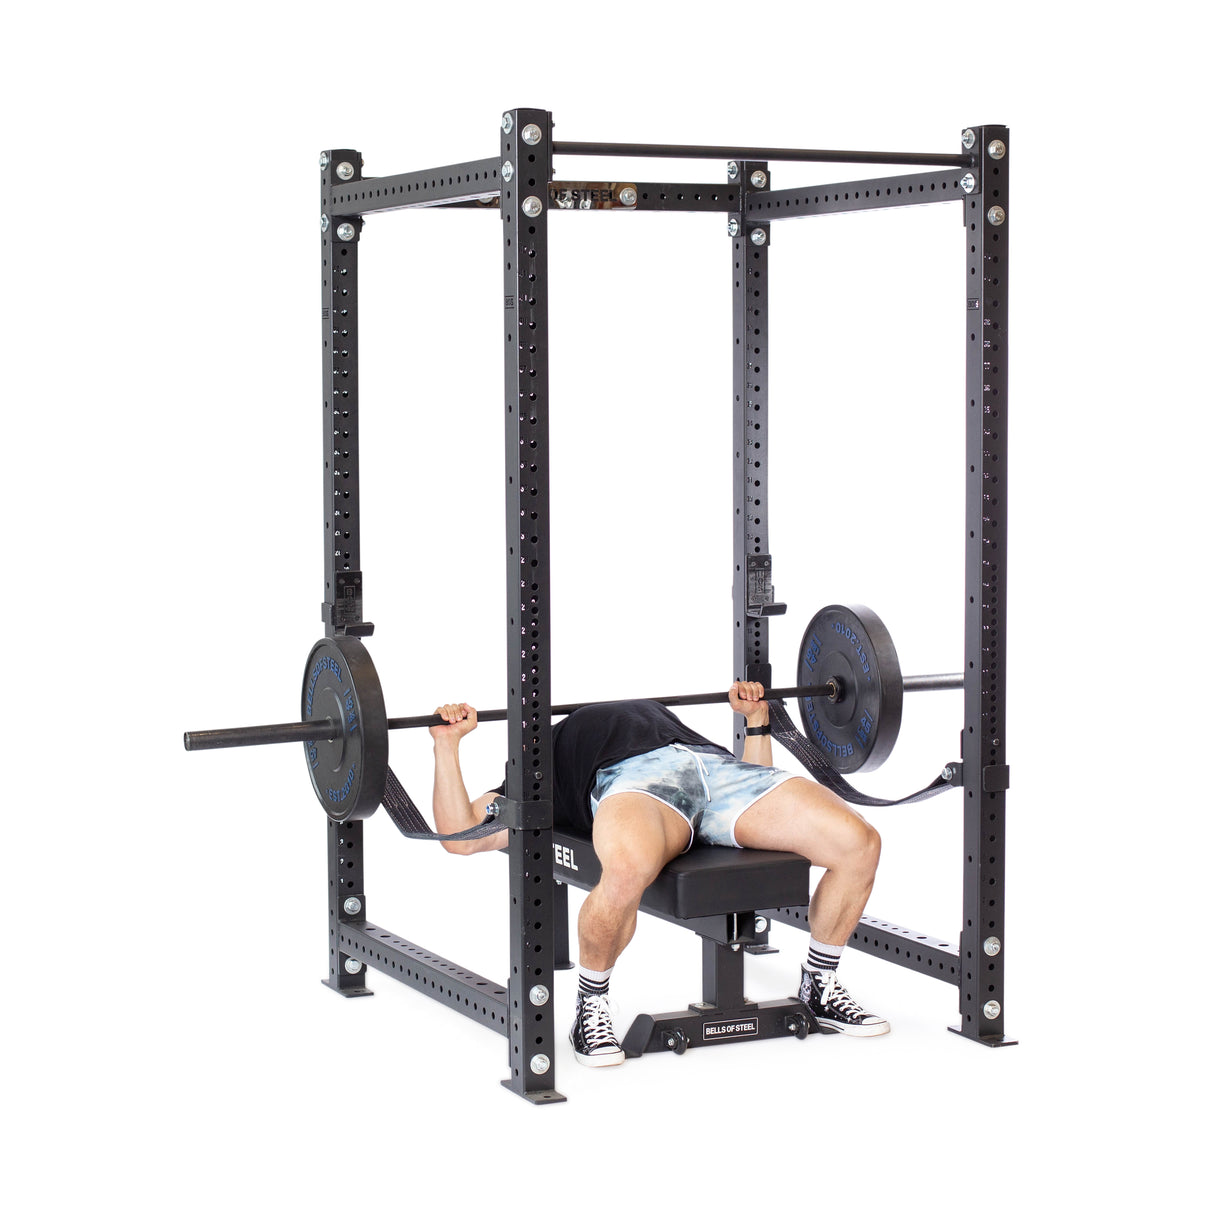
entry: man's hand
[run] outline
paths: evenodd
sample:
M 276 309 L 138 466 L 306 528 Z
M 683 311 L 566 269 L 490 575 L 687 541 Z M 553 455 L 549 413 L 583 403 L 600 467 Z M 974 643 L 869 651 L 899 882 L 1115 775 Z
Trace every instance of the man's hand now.
M 451 703 L 435 708 L 435 715 L 441 716 L 447 724 L 431 726 L 429 730 L 430 736 L 437 741 L 441 740 L 458 741 L 477 727 L 477 714 L 475 709 L 466 703 Z
M 737 681 L 733 684 L 729 692 L 729 703 L 734 712 L 744 715 L 748 727 L 760 727 L 767 724 L 769 719 L 768 706 L 764 698 L 764 689 L 762 683 Z

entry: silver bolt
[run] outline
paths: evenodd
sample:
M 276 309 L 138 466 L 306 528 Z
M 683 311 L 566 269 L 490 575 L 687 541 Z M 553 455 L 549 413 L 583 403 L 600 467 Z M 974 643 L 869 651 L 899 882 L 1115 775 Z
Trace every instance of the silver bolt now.
M 535 124 L 529 124 L 523 128 L 521 133 L 523 141 L 529 145 L 536 145 L 542 139 L 542 132 L 540 127 Z
M 344 963 L 344 967 L 346 972 L 353 975 L 359 973 L 363 967 L 361 962 L 351 957 L 347 957 Z
M 757 189 L 763 189 L 767 184 L 767 174 L 761 170 L 756 170 L 751 174 L 750 181 L 751 186 Z
M 341 223 L 337 229 L 337 236 L 344 241 L 348 241 L 354 238 L 355 234 L 355 230 L 353 225 L 349 223 Z
M 795 1020 L 790 1019 L 787 1025 L 787 1031 L 794 1034 L 797 1032 L 798 1026 Z
M 524 200 L 522 208 L 523 212 L 528 216 L 533 218 L 538 216 L 542 210 L 542 204 L 537 196 L 530 196 Z
M 941 778 L 950 783 L 954 777 L 954 768 L 952 764 L 946 764 L 941 773 Z
M 1005 156 L 1007 151 L 1006 144 L 1001 140 L 995 139 L 988 146 L 988 152 L 991 158 L 996 160 L 1001 159 Z
M 999 1002 L 995 1000 L 990 1000 L 983 1006 L 983 1014 L 989 1020 L 994 1020 L 998 1018 L 1001 1013 L 1001 1006 Z
M 638 195 L 635 188 L 629 186 L 621 190 L 619 196 L 620 202 L 626 206 L 635 206 L 638 199 Z
M 322 233 L 327 232 L 329 225 L 329 219 L 327 215 L 323 214 L 322 213 L 320 226 Z
M 531 1003 L 536 1006 L 542 1006 L 548 1002 L 550 995 L 548 988 L 542 985 L 537 985 L 532 987 L 529 993 L 529 998 Z
M 1005 222 L 1006 214 L 1002 207 L 997 205 L 990 208 L 987 213 L 988 220 L 992 225 L 997 226 L 1001 225 Z
M 354 175 L 354 167 L 348 162 L 340 162 L 336 169 L 336 174 L 338 178 L 344 181 L 348 181 L 352 179 Z
M 737 952 L 740 951 L 741 945 L 738 943 L 732 943 L 730 946 L 731 951 Z
M 739 221 L 735 218 L 730 218 L 728 222 L 728 234 L 732 237 L 736 237 L 740 229 Z
M 755 931 L 760 934 L 767 931 L 769 926 L 768 920 L 762 916 L 756 916 L 755 923 Z
M 513 128 L 513 118 L 511 113 L 508 112 L 503 114 L 501 126 L 504 133 L 509 134 Z
M 514 173 L 514 167 L 510 161 L 506 161 L 502 167 L 502 177 L 504 181 L 508 183 L 512 180 Z
M 328 166 L 330 162 L 327 152 L 322 152 L 320 155 L 319 162 L 321 170 L 325 170 Z
M 730 180 L 734 180 L 737 178 L 739 171 L 739 167 L 737 163 L 731 160 L 727 165 L 727 175 Z
M 351 915 L 358 914 L 362 908 L 362 904 L 359 898 L 351 896 L 345 899 L 343 904 L 343 908 L 346 913 Z
M 544 1074 L 550 1069 L 551 1063 L 550 1058 L 545 1054 L 540 1053 L 533 1056 L 530 1060 L 530 1068 L 532 1072 L 538 1075 Z
M 750 237 L 751 242 L 757 246 L 763 246 L 767 241 L 767 234 L 765 230 L 761 228 L 756 228 L 751 232 Z
M 967 194 L 973 192 L 976 184 L 976 179 L 972 173 L 966 173 L 961 179 L 960 183 L 963 190 Z
M 1001 950 L 1001 942 L 997 937 L 991 936 L 986 939 L 983 944 L 984 952 L 989 956 L 993 957 L 999 954 Z
M 963 149 L 968 150 L 972 149 L 976 140 L 975 132 L 972 129 L 968 128 L 963 131 L 962 140 Z

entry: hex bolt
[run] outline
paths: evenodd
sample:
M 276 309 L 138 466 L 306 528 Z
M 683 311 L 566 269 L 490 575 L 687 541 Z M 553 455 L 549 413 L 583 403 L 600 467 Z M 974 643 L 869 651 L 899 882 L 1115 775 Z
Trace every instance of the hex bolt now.
M 354 175 L 354 168 L 352 164 L 348 162 L 340 162 L 336 169 L 336 174 L 338 178 L 344 181 L 348 181 L 352 179 Z
M 542 204 L 539 198 L 535 196 L 530 196 L 525 199 L 522 208 L 523 212 L 529 217 L 534 218 L 538 216 L 542 210 Z
M 504 133 L 509 134 L 513 128 L 513 118 L 511 113 L 508 112 L 503 114 L 501 126 Z
M 341 223 L 337 229 L 337 236 L 344 241 L 348 241 L 354 238 L 355 234 L 355 229 L 353 225 L 349 223 Z
M 359 898 L 351 896 L 345 899 L 343 906 L 345 913 L 352 915 L 358 914 L 362 908 L 362 904 Z
M 764 916 L 756 916 L 755 923 L 755 931 L 760 934 L 767 931 L 769 927 L 769 922 Z
M 507 161 L 503 164 L 501 172 L 503 180 L 508 183 L 512 180 L 514 173 L 514 167 L 510 161 Z
M 963 149 L 968 150 L 973 148 L 976 141 L 976 137 L 975 133 L 972 129 L 968 128 L 963 131 L 962 140 Z
M 638 195 L 635 188 L 629 186 L 621 190 L 619 196 L 620 202 L 625 206 L 635 206 L 638 199 Z
M 987 213 L 987 220 L 994 226 L 1000 226 L 1005 222 L 1006 216 L 1005 209 L 997 205 L 990 208 Z
M 326 214 L 322 214 L 320 225 L 322 233 L 327 232 L 329 225 L 329 219 Z
M 765 230 L 761 228 L 755 228 L 750 235 L 750 240 L 754 245 L 759 246 L 766 244 L 768 238 Z
M 361 962 L 352 957 L 347 957 L 344 963 L 345 971 L 351 975 L 359 973 L 363 967 Z
M 946 764 L 941 773 L 941 778 L 946 781 L 951 783 L 954 777 L 955 771 L 953 764 Z
M 972 173 L 966 173 L 961 179 L 960 184 L 964 192 L 968 194 L 973 192 L 976 185 L 976 179 Z
M 731 181 L 736 179 L 739 173 L 739 167 L 737 162 L 731 161 L 727 165 L 727 176 Z
M 983 1006 L 983 1014 L 989 1020 L 995 1020 L 1001 1015 L 1001 1004 L 996 1000 L 990 1000 Z
M 532 1072 L 538 1075 L 544 1074 L 550 1069 L 551 1061 L 549 1057 L 545 1054 L 540 1053 L 531 1057 L 530 1062 L 530 1068 Z
M 760 189 L 766 187 L 768 179 L 766 173 L 762 170 L 756 170 L 751 174 L 750 183 L 753 188 Z
M 994 139 L 988 146 L 988 153 L 992 159 L 1001 159 L 1005 156 L 1007 151 L 1006 145 L 1002 140 Z
M 319 164 L 322 171 L 324 171 L 328 166 L 330 162 L 329 157 L 327 152 L 321 152 L 319 160 Z
M 729 236 L 734 237 L 738 235 L 740 228 L 739 221 L 735 218 L 730 218 L 727 225 Z
M 550 997 L 550 993 L 547 987 L 542 985 L 537 985 L 532 987 L 529 993 L 530 1002 L 535 1006 L 542 1006 L 547 1003 Z
M 523 128 L 521 133 L 523 141 L 529 145 L 535 145 L 539 143 L 542 137 L 542 132 L 540 127 L 535 124 L 528 124 Z
M 984 952 L 989 956 L 993 957 L 999 954 L 1001 950 L 1001 942 L 996 936 L 991 936 L 986 939 L 983 944 Z

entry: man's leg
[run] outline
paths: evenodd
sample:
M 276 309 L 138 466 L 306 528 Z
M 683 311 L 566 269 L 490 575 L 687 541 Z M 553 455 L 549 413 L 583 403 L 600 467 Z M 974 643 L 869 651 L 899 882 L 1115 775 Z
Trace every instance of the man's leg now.
M 583 903 L 578 920 L 579 952 L 579 989 L 576 1019 L 570 1035 L 578 1061 L 594 1066 L 614 1065 L 625 1059 L 614 1033 L 607 1001 L 608 983 L 614 963 L 634 935 L 641 896 L 665 865 L 687 847 L 691 828 L 684 818 L 655 798 L 633 791 L 606 796 L 600 803 L 594 821 L 593 842 L 602 870 L 600 880 Z
M 889 1031 L 886 1020 L 863 1011 L 838 982 L 835 973 L 842 950 L 859 921 L 872 888 L 880 855 L 880 838 L 876 830 L 832 792 L 808 780 L 799 778 L 788 780 L 759 799 L 740 816 L 734 826 L 734 837 L 741 847 L 793 851 L 827 870 L 818 882 L 809 906 L 810 948 L 800 992 L 823 1027 L 855 1035 L 879 1035 Z

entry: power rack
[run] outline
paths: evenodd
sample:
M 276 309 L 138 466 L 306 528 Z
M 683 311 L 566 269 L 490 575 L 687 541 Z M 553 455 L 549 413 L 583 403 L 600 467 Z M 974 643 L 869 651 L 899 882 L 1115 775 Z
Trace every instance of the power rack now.
M 857 928 L 851 946 L 958 987 L 962 1036 L 989 1045 L 1010 1044 L 1004 1032 L 1005 685 L 1008 204 L 1009 134 L 1003 125 L 966 127 L 957 154 L 937 154 L 553 142 L 551 112 L 520 107 L 503 114 L 498 156 L 381 178 L 363 178 L 360 152 L 337 148 L 321 155 L 325 594 L 323 613 L 326 636 L 367 636 L 374 627 L 363 619 L 359 488 L 358 257 L 365 215 L 438 205 L 497 211 L 502 225 L 504 382 L 509 758 L 505 802 L 509 819 L 510 973 L 504 988 L 367 921 L 361 820 L 328 821 L 330 952 L 328 985 L 346 996 L 364 995 L 366 967 L 375 968 L 507 1036 L 510 1073 L 503 1085 L 535 1103 L 557 1101 L 552 971 L 567 962 L 567 887 L 554 878 L 551 788 L 548 291 L 548 218 L 551 211 L 716 211 L 726 216 L 733 257 L 734 676 L 772 684 L 767 620 L 785 609 L 774 597 L 766 510 L 754 510 L 756 472 L 767 437 L 768 239 L 772 222 L 805 216 L 932 203 L 960 203 L 965 226 L 966 506 L 963 761 L 964 857 L 963 923 L 956 945 L 866 915 Z M 553 173 L 554 156 L 726 160 L 725 184 L 562 180 Z M 769 161 L 912 166 L 919 172 L 781 190 L 772 189 Z M 768 915 L 807 930 L 803 905 L 773 908 Z M 522 515 L 531 521 L 523 536 L 515 521 Z

